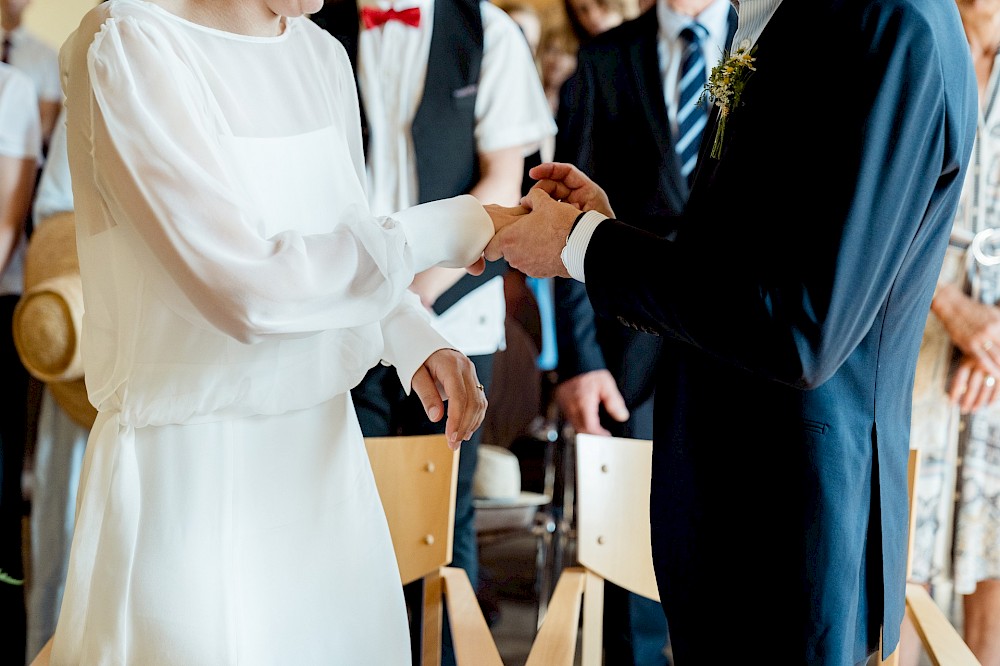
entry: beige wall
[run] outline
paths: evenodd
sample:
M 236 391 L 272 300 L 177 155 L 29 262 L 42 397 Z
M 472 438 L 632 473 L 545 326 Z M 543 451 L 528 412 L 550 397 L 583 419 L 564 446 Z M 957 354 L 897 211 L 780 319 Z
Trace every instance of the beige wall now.
M 76 28 L 84 14 L 97 4 L 96 0 L 32 0 L 25 12 L 24 21 L 27 29 L 54 47 L 58 49 L 72 31 Z

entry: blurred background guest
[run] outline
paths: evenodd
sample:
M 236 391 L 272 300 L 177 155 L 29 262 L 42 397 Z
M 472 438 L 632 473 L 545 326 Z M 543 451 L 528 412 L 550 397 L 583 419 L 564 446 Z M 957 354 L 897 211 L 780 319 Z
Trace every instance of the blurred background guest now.
M 997 78 L 1000 47 L 1000 0 L 957 0 L 971 50 L 979 86 L 980 112 L 976 143 L 948 249 L 924 333 L 914 389 L 911 446 L 921 450 L 912 580 L 927 585 L 937 601 L 955 615 L 960 615 L 965 640 L 983 665 L 1000 666 L 1000 403 L 1000 307 L 1000 110 Z M 919 663 L 919 641 L 910 623 L 905 621 L 900 660 L 906 666 Z M 961 598 L 961 610 L 950 608 L 956 596 Z
M 27 242 L 25 224 L 31 204 L 37 171 L 41 158 L 41 132 L 36 93 L 29 77 L 9 64 L 0 63 L 0 375 L 3 379 L 4 398 L 0 405 L 0 612 L 5 628 L 0 645 L 0 663 L 18 665 L 25 661 L 25 606 L 22 531 L 23 500 L 21 480 L 27 435 L 28 374 L 21 362 L 13 341 L 12 330 L 13 312 L 23 288 L 23 254 Z
M 511 17 L 518 26 L 528 43 L 532 56 L 537 57 L 542 30 L 542 16 L 535 4 L 521 0 L 507 0 L 495 3 Z
M 3 62 L 10 64 L 27 74 L 34 84 L 37 95 L 42 132 L 43 147 L 47 147 L 62 103 L 62 95 L 56 50 L 35 36 L 22 25 L 22 20 L 25 9 L 29 6 L 31 0 L 0 0 L 0 28 L 2 28 L 2 52 L 0 58 Z
M 581 44 L 604 32 L 621 24 L 625 19 L 625 10 L 622 0 L 564 0 L 564 5 L 569 22 L 576 37 Z
M 543 27 L 538 53 L 543 87 L 553 117 L 558 111 L 560 90 L 563 84 L 576 70 L 579 41 L 565 15 L 552 13 Z M 543 150 L 543 161 L 549 161 Z

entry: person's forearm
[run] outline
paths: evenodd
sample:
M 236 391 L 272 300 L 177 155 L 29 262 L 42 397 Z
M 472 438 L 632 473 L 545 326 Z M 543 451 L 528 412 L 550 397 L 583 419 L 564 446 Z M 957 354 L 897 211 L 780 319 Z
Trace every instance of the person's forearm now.
M 7 157 L 0 157 L 0 275 L 6 270 L 19 238 L 23 232 L 31 202 L 37 167 L 34 159 L 23 159 Z
M 523 148 L 519 146 L 495 151 L 481 155 L 479 160 L 480 172 L 480 179 L 469 192 L 484 204 L 497 204 L 505 206 L 516 206 L 521 198 L 521 188 L 524 176 L 524 165 Z
M 962 316 L 962 309 L 968 299 L 961 289 L 953 284 L 945 283 L 938 286 L 931 303 L 931 310 L 934 315 L 946 325 L 954 319 Z
M 431 308 L 438 298 L 461 279 L 468 272 L 464 269 L 456 269 L 435 267 L 417 274 L 410 287 L 420 298 L 422 304 L 427 308 Z

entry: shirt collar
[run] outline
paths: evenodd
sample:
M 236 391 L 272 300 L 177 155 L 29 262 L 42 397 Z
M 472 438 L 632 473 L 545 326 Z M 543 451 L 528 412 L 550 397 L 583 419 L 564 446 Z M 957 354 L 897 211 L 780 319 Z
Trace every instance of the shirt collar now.
M 738 26 L 732 45 L 733 50 L 747 40 L 751 45 L 755 44 L 772 16 L 783 0 L 740 0 L 738 13 L 739 17 Z
M 695 20 L 708 30 L 711 42 L 723 44 L 728 33 L 728 14 L 731 6 L 729 0 L 716 0 L 695 17 L 677 13 L 668 6 L 666 0 L 657 0 L 656 8 L 660 39 L 666 39 L 671 42 L 678 40 L 683 29 Z

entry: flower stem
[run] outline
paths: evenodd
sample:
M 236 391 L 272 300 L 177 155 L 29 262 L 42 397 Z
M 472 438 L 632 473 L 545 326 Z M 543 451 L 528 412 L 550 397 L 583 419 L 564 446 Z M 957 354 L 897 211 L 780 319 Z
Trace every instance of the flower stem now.
M 721 156 L 721 152 L 723 143 L 723 138 L 728 114 L 724 113 L 720 113 L 713 142 L 713 146 L 711 152 L 711 157 L 718 160 Z

